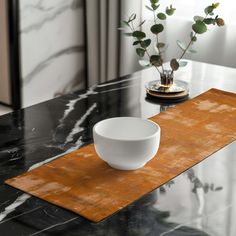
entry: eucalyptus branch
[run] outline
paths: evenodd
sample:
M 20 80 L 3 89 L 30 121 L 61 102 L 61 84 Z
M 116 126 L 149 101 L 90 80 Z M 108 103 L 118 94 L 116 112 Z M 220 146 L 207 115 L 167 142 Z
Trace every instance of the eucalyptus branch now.
M 194 41 L 193 40 L 196 36 L 197 33 L 195 32 L 193 36 L 192 36 L 190 41 L 187 46 L 178 60 L 179 63 L 180 61 L 186 53 L 191 45 L 192 45 Z M 203 21 L 207 18 L 208 14 L 206 14 L 203 20 Z
M 127 24 L 129 27 L 132 33 L 132 35 L 135 31 L 135 28 L 133 24 L 133 21 L 131 21 L 131 26 L 129 23 Z M 147 49 L 147 48 L 142 49 L 144 50 L 149 59 L 150 62 L 151 58 L 151 57 Z M 154 66 L 159 73 L 160 75 L 161 73 L 161 72 L 158 68 L 158 67 L 154 65 Z M 136 37 L 136 40 L 139 41 L 140 39 Z
M 187 46 L 183 48 L 178 42 L 177 42 L 180 47 L 183 51 L 178 61 L 176 59 L 172 59 L 170 63 L 171 65 L 172 70 L 171 71 L 171 76 L 174 72 L 174 71 L 178 69 L 180 65 L 180 63 L 179 63 L 189 49 L 190 46 L 197 40 L 196 35 L 205 33 L 207 30 L 207 26 L 205 25 L 213 24 L 213 25 L 217 24 L 219 26 L 223 26 L 224 24 L 224 20 L 220 18 L 218 18 L 218 14 L 215 18 L 208 17 L 209 15 L 213 16 L 214 14 L 213 10 L 219 6 L 219 3 L 213 3 L 213 4 L 205 8 L 205 17 L 203 17 L 195 16 L 194 19 L 195 23 L 192 25 L 192 29 L 194 32 L 195 33 L 191 32 L 190 37 L 190 41 L 187 45 Z
M 145 60 L 139 62 L 144 66 L 153 65 L 160 74 L 165 73 L 163 62 L 163 55 L 162 47 L 165 47 L 165 43 L 159 42 L 159 35 L 165 28 L 163 24 L 159 23 L 158 19 L 164 20 L 168 17 L 173 15 L 176 9 L 171 5 L 167 6 L 164 12 L 159 12 L 156 15 L 158 9 L 160 5 L 158 0 L 150 0 L 150 6 L 146 5 L 146 8 L 151 11 L 152 11 L 153 15 L 154 24 L 150 27 L 150 31 L 155 35 L 156 39 L 156 43 L 157 53 L 153 55 L 149 55 L 149 47 L 153 41 L 147 37 L 146 33 L 142 31 L 141 26 L 146 20 L 142 21 L 139 25 L 135 25 L 136 14 L 132 13 L 128 20 L 122 22 L 130 29 L 130 33 L 124 33 L 128 36 L 132 36 L 134 40 L 133 45 L 139 47 L 136 47 L 136 53 L 140 58 L 147 57 L 149 58 L 149 61 Z M 219 27 L 224 25 L 224 20 L 218 17 L 218 15 L 214 16 L 214 11 L 219 5 L 219 3 L 213 3 L 207 6 L 204 10 L 205 14 L 203 15 L 206 17 L 198 16 L 194 16 L 194 22 L 192 25 L 192 30 L 190 36 L 190 40 L 187 45 L 178 40 L 177 39 L 177 44 L 182 50 L 181 54 L 178 60 L 174 58 L 170 60 L 171 74 L 172 74 L 181 67 L 186 65 L 188 62 L 180 62 L 184 56 L 188 52 L 195 52 L 190 47 L 197 39 L 196 35 L 204 34 L 207 30 L 207 25 L 218 25 Z M 124 30 L 121 27 L 120 30 Z
M 148 56 L 150 61 L 151 57 L 149 53 L 148 53 L 147 49 L 145 49 L 145 52 Z M 155 66 L 154 64 L 154 66 L 159 73 L 160 74 L 161 74 L 160 69 L 159 71 L 158 66 Z
M 156 34 L 156 38 L 157 44 L 156 46 L 158 50 L 159 55 L 161 60 L 163 61 L 161 52 L 159 47 L 159 43 L 158 34 Z M 157 19 L 155 14 L 155 10 L 153 10 L 154 22 L 156 25 L 157 23 Z M 163 63 L 161 63 L 162 72 L 164 73 L 164 70 Z

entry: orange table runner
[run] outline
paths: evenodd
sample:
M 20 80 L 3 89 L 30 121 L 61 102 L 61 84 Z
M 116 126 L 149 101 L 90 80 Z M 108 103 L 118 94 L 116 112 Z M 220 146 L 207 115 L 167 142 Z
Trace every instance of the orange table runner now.
M 236 139 L 236 94 L 222 91 L 216 89 L 212 89 L 195 98 L 168 110 L 150 119 L 158 123 L 161 127 L 161 141 L 160 148 L 155 158 L 148 163 L 145 167 L 134 171 L 120 171 L 111 168 L 97 156 L 93 145 L 89 145 L 66 155 L 35 169 L 19 176 L 6 181 L 6 183 L 17 188 L 49 202 L 79 214 L 92 221 L 98 222 L 125 207 L 141 197 L 145 194 L 157 188 L 204 159 L 223 147 Z

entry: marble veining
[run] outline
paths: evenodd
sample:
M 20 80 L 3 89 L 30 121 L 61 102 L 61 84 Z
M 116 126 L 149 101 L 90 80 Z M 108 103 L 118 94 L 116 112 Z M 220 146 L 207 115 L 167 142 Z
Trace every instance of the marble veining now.
M 17 198 L 14 202 L 6 207 L 4 211 L 0 213 L 0 224 L 1 222 L 6 216 L 12 212 L 19 206 L 25 202 L 29 197 L 30 199 L 30 195 L 26 194 L 22 194 L 21 196 Z
M 57 59 L 62 56 L 67 55 L 73 54 L 74 53 L 83 52 L 84 50 L 84 46 L 71 46 L 71 47 L 63 49 L 62 50 L 55 53 L 56 54 L 51 55 L 39 64 L 34 68 L 33 68 L 31 72 L 24 77 L 23 80 L 24 83 L 28 83 L 33 79 L 35 75 L 39 73 L 43 70 L 48 66 L 49 66 L 52 61 Z
M 90 114 L 97 106 L 97 105 L 95 102 L 86 112 L 81 118 L 81 119 L 77 121 L 74 127 L 66 139 L 66 141 L 67 143 L 73 141 L 73 136 L 78 133 L 84 130 L 81 126 L 81 125 Z
M 75 106 L 75 104 L 79 101 L 83 99 L 86 99 L 88 95 L 95 94 L 97 93 L 93 90 L 98 86 L 94 86 L 90 88 L 89 88 L 87 92 L 86 90 L 86 93 L 79 95 L 78 98 L 73 99 L 69 101 L 66 105 L 67 109 L 65 109 L 63 117 L 59 120 L 60 124 L 61 126 L 63 122 L 70 113 L 70 112 L 74 110 Z
M 32 234 L 29 236 L 39 235 L 41 233 L 54 228 L 59 226 L 64 225 L 73 221 L 79 218 L 77 217 L 79 216 L 75 217 L 66 221 L 58 223 L 43 229 Z
M 34 1 L 31 0 L 31 2 L 25 0 L 21 0 L 23 5 L 22 9 L 21 7 L 21 12 L 22 12 L 27 16 L 33 14 L 31 13 L 35 13 L 37 14 L 39 10 L 39 12 L 48 13 L 43 15 L 39 21 L 36 21 L 32 23 L 25 22 L 25 18 L 23 18 L 23 23 L 27 24 L 20 29 L 21 34 L 26 34 L 34 30 L 38 30 L 44 26 L 44 24 L 49 23 L 47 22 L 52 21 L 56 18 L 61 14 L 70 9 L 74 9 L 78 8 L 83 7 L 83 1 L 81 0 L 58 1 L 53 4 L 44 0 Z
M 20 205 L 14 204 L 15 205 L 11 205 L 11 209 L 9 209 L 5 212 L 5 216 L 4 214 L 0 215 L 0 224 L 6 223 L 7 222 L 24 215 L 28 214 L 41 208 L 43 207 L 41 206 L 40 206 L 36 208 L 34 208 L 28 211 L 26 211 L 22 213 L 6 219 L 7 220 L 3 220 L 5 217 L 13 211 L 14 211 L 16 207 Z M 29 197 L 29 195 L 25 194 L 23 196 L 22 194 L 21 200 L 21 204 L 25 202 Z
M 85 68 L 84 61 L 85 61 L 84 54 L 85 50 L 84 45 L 84 34 L 83 30 L 84 12 L 83 0 L 52 0 L 48 1 L 44 0 L 20 0 L 20 36 L 22 83 L 23 108 L 52 98 L 56 96 L 65 94 L 85 87 L 85 76 L 84 72 Z
M 30 195 L 27 194 L 23 194 L 17 198 L 13 203 L 6 207 L 4 211 L 2 212 L 0 212 L 0 222 L 10 213 L 15 210 L 15 208 L 19 206 L 25 202 L 26 200 L 30 198 Z M 84 121 L 90 114 L 93 110 L 94 109 L 96 108 L 97 104 L 93 104 L 86 112 L 81 118 L 82 119 L 78 120 L 71 132 L 66 139 L 67 142 L 69 142 L 73 141 L 73 135 L 83 130 L 80 126 Z M 71 148 L 65 152 L 59 155 L 45 160 L 41 162 L 35 164 L 31 166 L 28 170 L 29 171 L 38 167 L 44 164 L 56 159 L 61 156 L 71 152 L 72 151 L 78 149 L 82 144 L 80 138 L 75 142 L 75 146 Z M 69 111 L 67 111 L 67 116 L 69 113 Z M 84 98 L 85 94 L 81 97 Z M 65 118 L 65 115 L 62 117 Z M 87 93 L 90 94 L 90 93 L 91 92 Z
M 84 145 L 92 142 L 92 128 L 94 124 L 103 119 L 118 116 L 134 116 L 149 117 L 174 105 L 165 103 L 159 104 L 146 98 L 144 86 L 148 81 L 155 79 L 155 70 L 147 69 L 129 76 L 103 84 L 97 85 L 89 90 L 62 96 L 33 106 L 23 110 L 0 116 L 0 231 L 2 236 L 15 235 L 27 236 L 32 235 L 63 235 L 74 236 L 81 235 L 85 236 L 98 235 L 116 236 L 121 235 L 129 236 L 188 235 L 211 235 L 232 236 L 236 234 L 234 225 L 236 208 L 236 180 L 235 171 L 236 161 L 235 157 L 236 149 L 236 142 L 231 144 L 176 178 L 118 213 L 98 224 L 92 224 L 82 217 L 16 190 L 4 184 L 4 180 L 13 177 L 49 162 Z M 235 69 L 194 62 L 189 62 L 186 74 L 191 76 L 185 79 L 190 82 L 190 97 L 195 96 L 214 86 L 215 87 L 236 93 Z M 32 1 L 32 4 L 43 2 L 44 12 L 50 11 L 55 1 L 39 1 Z M 218 68 L 224 71 L 224 77 L 217 75 Z M 65 142 L 71 133 L 72 140 L 73 141 Z M 78 156 L 78 158 L 86 158 L 86 156 Z M 45 23 L 41 30 L 49 23 Z M 37 65 L 41 60 L 36 60 Z M 76 130 L 81 130 L 77 135 Z M 81 44 L 69 44 L 72 46 Z M 84 122 L 79 121 L 83 118 Z

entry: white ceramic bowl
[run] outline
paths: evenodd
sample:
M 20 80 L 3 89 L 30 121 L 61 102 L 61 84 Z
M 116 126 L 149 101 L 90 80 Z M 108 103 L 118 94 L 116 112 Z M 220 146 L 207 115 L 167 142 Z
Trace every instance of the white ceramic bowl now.
M 155 123 L 147 119 L 138 118 L 130 117 L 119 117 L 115 118 L 112 118 L 101 121 L 96 124 L 93 129 L 93 134 L 95 149 L 100 158 L 109 164 L 111 167 L 122 170 L 134 170 L 142 167 L 150 160 L 154 157 L 158 150 L 160 141 L 160 127 Z

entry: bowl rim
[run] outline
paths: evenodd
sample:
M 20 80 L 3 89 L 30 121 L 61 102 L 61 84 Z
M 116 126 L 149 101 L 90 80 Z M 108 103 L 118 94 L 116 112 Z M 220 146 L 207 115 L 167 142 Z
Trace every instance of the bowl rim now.
M 107 139 L 115 141 L 128 142 L 142 141 L 150 139 L 154 137 L 159 133 L 161 132 L 161 129 L 159 125 L 153 121 L 149 119 L 145 118 L 133 117 L 114 117 L 110 118 L 104 119 L 96 123 L 93 127 L 93 133 L 97 134 L 96 135 L 101 137 Z M 125 139 L 117 138 L 113 138 L 103 135 L 99 134 L 96 130 L 96 127 L 103 122 L 107 120 L 116 119 L 120 119 L 118 118 L 124 119 L 122 118 L 136 119 L 143 120 L 151 123 L 155 125 L 157 129 L 157 130 L 154 134 L 141 138 L 135 138 Z

